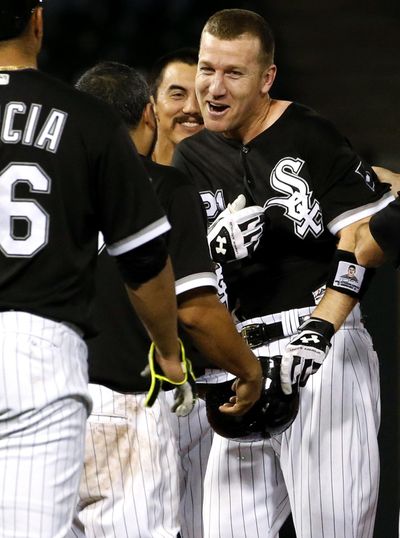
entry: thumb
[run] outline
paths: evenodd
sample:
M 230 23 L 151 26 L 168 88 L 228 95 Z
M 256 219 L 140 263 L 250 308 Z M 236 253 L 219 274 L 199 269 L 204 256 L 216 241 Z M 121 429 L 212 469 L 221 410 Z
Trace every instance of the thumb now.
M 239 195 L 232 203 L 228 204 L 229 212 L 234 213 L 242 209 L 246 206 L 246 199 L 244 195 L 243 194 L 239 194 Z

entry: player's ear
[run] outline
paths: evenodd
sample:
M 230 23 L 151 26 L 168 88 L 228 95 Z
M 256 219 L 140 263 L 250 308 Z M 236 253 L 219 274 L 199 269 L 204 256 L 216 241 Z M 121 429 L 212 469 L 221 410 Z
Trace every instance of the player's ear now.
M 145 123 L 152 131 L 156 131 L 156 120 L 153 105 L 150 101 L 146 106 L 143 112 L 143 119 Z
M 156 120 L 159 120 L 157 112 L 157 105 L 155 100 L 152 94 L 150 97 L 150 102 L 153 110 L 154 116 Z
M 261 92 L 265 95 L 269 92 L 274 82 L 276 75 L 277 69 L 276 65 L 273 64 L 268 67 L 262 72 L 261 84 L 262 84 L 261 88 Z
M 39 7 L 38 7 L 33 10 L 33 11 L 30 22 L 33 33 L 40 46 L 42 42 L 43 36 L 43 8 Z

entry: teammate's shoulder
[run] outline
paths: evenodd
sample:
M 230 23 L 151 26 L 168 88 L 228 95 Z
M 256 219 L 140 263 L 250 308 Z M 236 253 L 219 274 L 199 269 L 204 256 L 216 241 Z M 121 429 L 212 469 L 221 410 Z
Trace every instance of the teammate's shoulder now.
M 165 165 L 154 162 L 150 157 L 142 157 L 142 161 L 155 187 L 164 186 L 170 189 L 189 185 L 192 186 L 193 184 L 192 180 L 184 172 L 173 166 Z
M 322 137 L 336 140 L 344 138 L 339 132 L 333 121 L 313 108 L 304 104 L 294 102 L 287 110 L 288 114 L 287 117 L 292 128 L 296 125 L 301 133 L 302 138 L 315 140 L 315 137 Z
M 184 153 L 186 151 L 196 151 L 200 148 L 214 147 L 222 142 L 221 135 L 205 128 L 193 135 L 184 139 L 177 145 L 176 150 Z
M 306 121 L 311 124 L 320 125 L 333 126 L 333 122 L 315 109 L 307 105 L 297 102 L 293 102 L 289 109 L 288 109 L 294 117 L 295 117 L 300 121 Z

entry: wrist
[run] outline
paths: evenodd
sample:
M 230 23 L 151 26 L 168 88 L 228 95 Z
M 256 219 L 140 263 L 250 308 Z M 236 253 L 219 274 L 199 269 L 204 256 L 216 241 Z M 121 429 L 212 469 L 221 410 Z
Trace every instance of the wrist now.
M 335 329 L 334 324 L 330 322 L 321 318 L 315 317 L 311 317 L 301 325 L 299 326 L 298 331 L 299 332 L 306 330 L 313 331 L 319 334 L 325 338 L 329 342 L 335 333 Z
M 248 365 L 246 369 L 240 372 L 238 376 L 242 381 L 247 382 L 253 382 L 257 381 L 262 378 L 262 370 L 261 365 L 259 360 L 254 356 L 254 360 L 248 361 Z

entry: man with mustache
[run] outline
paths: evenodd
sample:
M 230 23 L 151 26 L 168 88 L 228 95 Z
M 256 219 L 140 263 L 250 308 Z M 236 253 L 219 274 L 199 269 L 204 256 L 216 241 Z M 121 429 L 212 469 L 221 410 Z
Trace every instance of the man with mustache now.
M 195 92 L 194 84 L 197 66 L 198 51 L 193 48 L 183 48 L 162 56 L 156 61 L 151 71 L 150 80 L 153 106 L 157 124 L 157 139 L 153 154 L 153 160 L 160 164 L 170 165 L 175 147 L 180 141 L 200 131 L 203 127 L 203 121 L 198 104 Z

